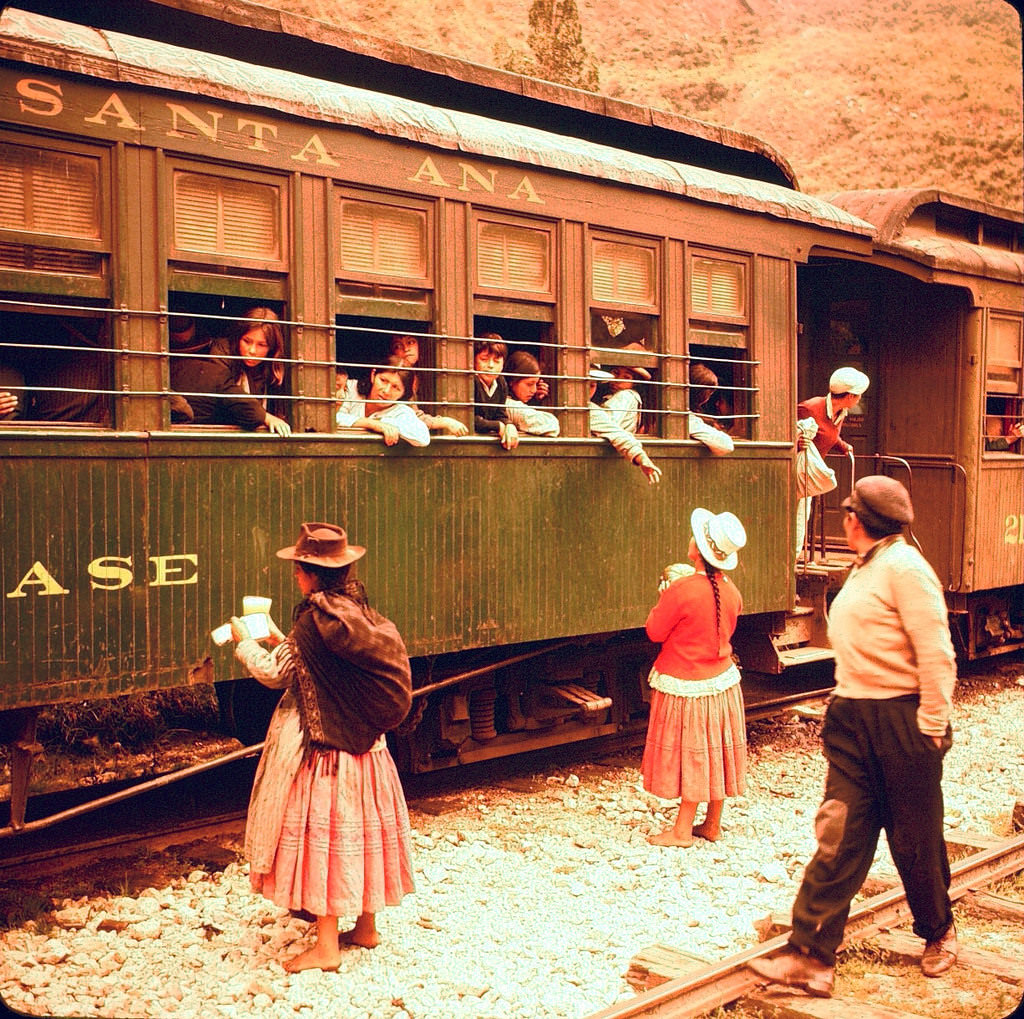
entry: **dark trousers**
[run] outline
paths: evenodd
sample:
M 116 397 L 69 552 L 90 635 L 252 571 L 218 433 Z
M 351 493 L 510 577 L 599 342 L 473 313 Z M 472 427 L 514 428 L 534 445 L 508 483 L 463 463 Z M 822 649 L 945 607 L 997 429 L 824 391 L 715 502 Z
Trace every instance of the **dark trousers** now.
M 940 747 L 919 732 L 916 721 L 918 697 L 907 696 L 884 700 L 833 698 L 822 727 L 823 750 L 828 764 L 824 797 L 816 819 L 817 851 L 807 867 L 793 907 L 791 942 L 832 966 L 841 941 L 851 902 L 868 875 L 881 830 L 885 829 L 893 860 L 903 884 L 914 920 L 913 933 L 929 942 L 942 936 L 954 920 L 949 895 L 950 872 L 943 831 L 942 761 L 953 740 L 949 727 Z

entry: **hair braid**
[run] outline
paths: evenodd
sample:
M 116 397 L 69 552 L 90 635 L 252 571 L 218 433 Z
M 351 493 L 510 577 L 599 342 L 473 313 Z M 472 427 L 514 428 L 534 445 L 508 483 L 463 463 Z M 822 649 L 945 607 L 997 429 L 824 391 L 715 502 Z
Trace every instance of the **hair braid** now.
M 721 626 L 721 598 L 718 577 L 719 571 L 716 567 L 706 564 L 706 575 L 712 587 L 715 601 L 716 623 L 716 636 L 720 636 Z

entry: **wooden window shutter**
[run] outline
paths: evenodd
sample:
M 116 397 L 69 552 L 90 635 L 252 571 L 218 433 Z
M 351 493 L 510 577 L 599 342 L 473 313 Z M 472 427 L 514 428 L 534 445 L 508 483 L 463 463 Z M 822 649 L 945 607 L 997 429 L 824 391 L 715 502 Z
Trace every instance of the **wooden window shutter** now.
M 989 391 L 1017 395 L 1021 392 L 1022 367 L 1024 367 L 1024 351 L 1022 347 L 1022 323 L 1020 319 L 999 317 L 994 315 L 989 318 L 988 339 L 987 385 Z
M 100 161 L 96 158 L 0 142 L 0 227 L 15 230 L 81 238 L 98 238 L 100 234 Z
M 425 211 L 343 198 L 340 203 L 341 269 L 346 274 L 371 274 L 408 279 L 423 280 L 428 276 L 427 218 Z
M 276 186 L 214 175 L 177 171 L 174 175 L 174 244 L 179 251 L 215 254 L 230 257 L 279 262 L 282 256 L 281 217 L 281 189 Z
M 744 265 L 734 262 L 699 258 L 692 260 L 691 277 L 691 307 L 693 312 L 735 317 L 745 316 L 745 281 Z
M 480 221 L 477 232 L 477 276 L 480 287 L 548 295 L 551 291 L 550 256 L 550 234 L 546 231 L 493 222 Z
M 615 304 L 650 305 L 655 304 L 655 259 L 653 250 L 639 245 L 599 240 L 593 242 L 592 267 L 593 300 Z

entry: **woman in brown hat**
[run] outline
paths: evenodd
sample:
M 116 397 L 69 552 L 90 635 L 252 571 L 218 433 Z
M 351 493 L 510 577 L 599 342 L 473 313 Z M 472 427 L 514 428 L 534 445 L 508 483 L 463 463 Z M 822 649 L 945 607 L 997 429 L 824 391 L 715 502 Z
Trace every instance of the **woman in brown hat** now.
M 296 544 L 275 553 L 295 563 L 295 578 L 304 599 L 294 609 L 292 631 L 286 636 L 271 622 L 271 652 L 260 646 L 237 616 L 230 620 L 238 659 L 266 686 L 285 690 L 269 729 L 250 803 L 245 842 L 252 887 L 280 906 L 316 915 L 316 944 L 283 965 L 288 972 L 310 969 L 336 970 L 340 962 L 340 943 L 372 948 L 380 942 L 374 916 L 383 905 L 395 905 L 413 888 L 408 814 L 400 781 L 383 735 L 403 721 L 411 702 L 411 673 L 405 646 L 395 626 L 369 606 L 362 583 L 349 577 L 350 567 L 366 550 L 349 544 L 344 530 L 329 523 L 304 523 Z M 338 936 L 338 917 L 357 915 L 354 928 Z
M 648 677 L 652 690 L 649 725 L 641 768 L 644 789 L 663 799 L 681 800 L 674 825 L 647 838 L 654 845 L 688 847 L 697 836 L 713 842 L 719 838 L 724 798 L 744 793 L 746 768 L 745 718 L 739 671 L 733 661 L 731 640 L 742 605 L 742 596 L 726 574 L 737 566 L 737 551 L 746 544 L 745 528 L 732 512 L 714 514 L 703 508 L 693 510 L 688 556 L 695 569 L 674 571 L 661 586 L 661 596 L 646 621 L 647 636 L 663 645 Z M 698 805 L 707 802 L 706 817 L 698 827 L 693 825 Z

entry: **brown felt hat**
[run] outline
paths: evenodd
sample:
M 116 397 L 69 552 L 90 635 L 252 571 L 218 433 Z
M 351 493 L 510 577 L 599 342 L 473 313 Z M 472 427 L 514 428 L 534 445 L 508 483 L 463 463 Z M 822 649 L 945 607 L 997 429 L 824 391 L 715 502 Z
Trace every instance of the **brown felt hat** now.
M 366 548 L 349 544 L 344 529 L 328 523 L 303 523 L 296 544 L 276 551 L 277 557 L 309 564 L 335 568 L 347 565 L 361 558 L 366 552 Z
M 909 493 L 905 487 L 895 479 L 884 476 L 875 475 L 864 477 L 858 480 L 851 495 L 843 501 L 842 506 L 853 510 L 870 525 L 911 524 L 914 518 L 914 513 Z

